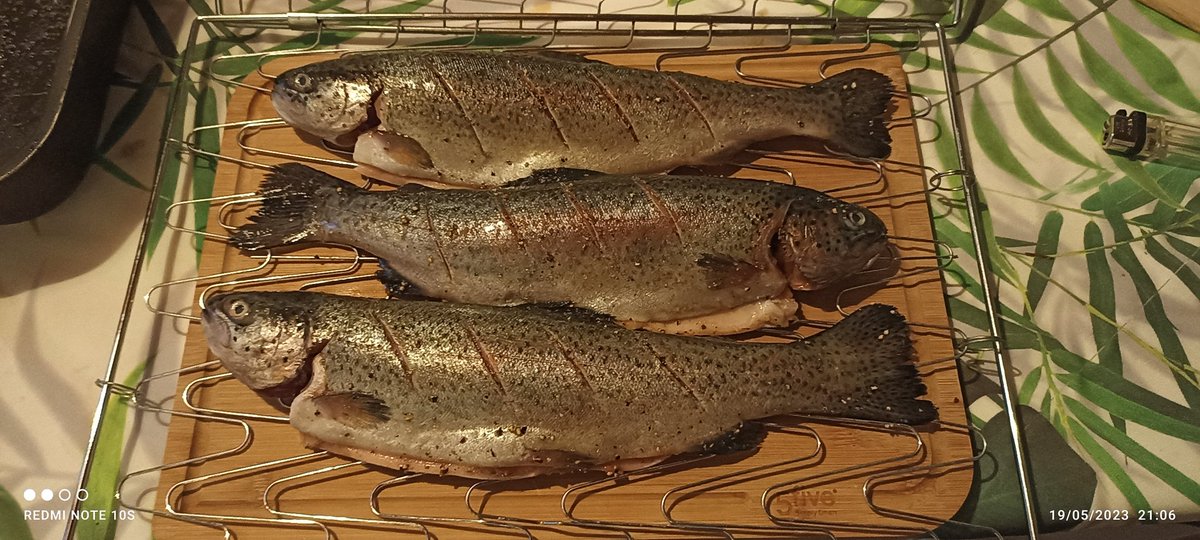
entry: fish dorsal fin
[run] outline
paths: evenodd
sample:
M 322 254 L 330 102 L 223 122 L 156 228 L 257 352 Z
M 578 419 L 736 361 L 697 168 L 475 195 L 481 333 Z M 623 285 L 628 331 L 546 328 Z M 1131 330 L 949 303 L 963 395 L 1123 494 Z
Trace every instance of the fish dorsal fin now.
M 318 415 L 350 427 L 363 428 L 375 427 L 391 419 L 391 411 L 389 406 L 375 396 L 361 392 L 346 392 L 321 395 L 311 399 Z
M 569 302 L 543 302 L 541 303 L 531 303 L 522 305 L 522 307 L 533 310 L 552 314 L 556 316 L 574 320 L 579 320 L 609 325 L 617 325 L 616 319 L 610 315 L 575 305 Z
M 582 180 L 592 177 L 598 176 L 602 176 L 606 173 L 585 169 L 567 168 L 553 168 L 551 169 L 540 169 L 523 178 L 515 180 L 505 185 L 505 187 L 527 186 L 549 184 Z
M 710 289 L 721 289 L 740 286 L 751 280 L 756 275 L 763 270 L 759 267 L 747 261 L 724 254 L 703 253 L 697 260 L 696 264 L 705 270 L 707 284 Z

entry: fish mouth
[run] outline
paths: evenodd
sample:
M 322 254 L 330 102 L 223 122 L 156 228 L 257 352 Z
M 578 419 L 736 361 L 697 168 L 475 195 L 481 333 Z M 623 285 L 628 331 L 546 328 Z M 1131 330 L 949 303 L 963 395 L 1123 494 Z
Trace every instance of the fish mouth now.
M 864 272 L 873 270 L 875 264 L 880 258 L 883 254 L 882 250 L 869 257 L 858 272 Z
M 876 263 L 886 256 L 889 258 L 895 258 L 896 254 L 893 246 L 884 230 L 877 234 L 873 234 L 863 240 L 864 247 L 869 255 L 861 268 L 866 269 L 873 268 Z
M 202 309 L 201 316 L 203 326 L 205 331 L 206 339 L 211 347 L 215 345 L 219 347 L 223 350 L 228 350 L 231 344 L 232 336 L 232 332 L 227 321 L 216 311 L 206 306 Z
M 887 270 L 893 263 L 892 251 L 889 243 L 884 235 L 872 235 L 863 235 L 854 241 L 855 250 L 847 254 L 841 271 L 846 274 L 855 275 L 883 271 Z

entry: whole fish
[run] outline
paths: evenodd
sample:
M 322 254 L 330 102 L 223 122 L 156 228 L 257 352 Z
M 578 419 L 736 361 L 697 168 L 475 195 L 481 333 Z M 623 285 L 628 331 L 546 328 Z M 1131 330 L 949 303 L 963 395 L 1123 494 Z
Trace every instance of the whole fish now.
M 359 247 L 383 259 L 380 275 L 397 292 L 469 303 L 499 305 L 566 302 L 613 316 L 631 326 L 678 333 L 723 334 L 742 332 L 766 325 L 787 325 L 797 310 L 792 290 L 817 290 L 864 268 L 887 249 L 886 226 L 869 210 L 805 188 L 770 182 L 711 177 L 590 175 L 585 171 L 548 170 L 518 185 L 488 190 L 440 190 L 417 186 L 388 191 L 368 191 L 297 163 L 277 167 L 261 188 L 263 204 L 250 223 L 233 232 L 231 244 L 248 251 L 306 241 L 334 242 Z
M 302 292 L 246 292 L 212 297 L 202 315 L 209 347 L 231 373 L 252 389 L 291 400 L 289 419 L 310 447 L 396 469 L 480 478 L 515 478 L 581 470 L 630 470 L 682 453 L 735 451 L 756 446 L 764 434 L 752 421 L 782 414 L 799 413 L 916 424 L 934 421 L 938 413 L 930 401 L 918 399 L 926 390 L 911 360 L 913 349 L 904 318 L 889 306 L 868 305 L 817 336 L 792 343 L 743 343 L 727 339 L 677 336 L 625 329 L 584 310 L 551 311 L 540 307 L 492 307 L 434 302 L 359 298 Z
M 739 84 L 678 72 L 659 72 L 616 66 L 571 54 L 548 51 L 517 53 L 474 51 L 392 51 L 350 55 L 285 71 L 276 78 L 271 100 L 284 121 L 298 129 L 354 149 L 354 159 L 373 176 L 415 178 L 430 183 L 477 187 L 502 185 L 541 169 L 568 167 L 619 173 L 659 173 L 690 164 L 720 163 L 752 143 L 793 135 L 812 137 L 857 156 L 882 158 L 891 152 L 885 116 L 894 84 L 887 76 L 867 69 L 853 69 L 800 89 Z

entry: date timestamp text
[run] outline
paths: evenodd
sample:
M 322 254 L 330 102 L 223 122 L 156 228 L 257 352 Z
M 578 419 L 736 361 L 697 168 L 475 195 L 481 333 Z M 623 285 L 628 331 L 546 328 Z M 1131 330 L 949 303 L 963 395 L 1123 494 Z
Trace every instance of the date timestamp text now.
M 1176 520 L 1176 512 L 1172 510 L 1152 510 L 1140 509 L 1136 510 L 1118 509 L 1054 509 L 1050 511 L 1051 520 L 1060 521 L 1129 521 L 1133 520 L 1146 522 L 1171 521 Z

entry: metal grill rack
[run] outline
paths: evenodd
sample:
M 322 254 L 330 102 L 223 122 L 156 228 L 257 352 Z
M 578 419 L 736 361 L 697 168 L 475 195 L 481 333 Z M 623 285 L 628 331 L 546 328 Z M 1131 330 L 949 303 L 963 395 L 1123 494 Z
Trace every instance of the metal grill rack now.
M 1001 348 L 998 308 L 987 252 L 979 233 L 982 224 L 959 103 L 948 31 L 964 21 L 963 1 L 882 1 L 871 18 L 845 15 L 850 0 L 791 2 L 784 1 L 661 3 L 493 1 L 444 0 L 405 11 L 378 0 L 342 4 L 343 13 L 312 12 L 324 3 L 295 0 L 217 0 L 215 15 L 199 17 L 190 29 L 164 130 L 165 142 L 107 372 L 100 381 L 101 395 L 79 485 L 85 485 L 107 402 L 118 395 L 131 400 L 138 414 L 175 416 L 232 426 L 245 433 L 241 443 L 225 450 L 142 471 L 126 471 L 116 494 L 130 478 L 235 456 L 251 445 L 257 427 L 287 422 L 286 416 L 207 408 L 191 399 L 195 389 L 231 382 L 213 361 L 151 376 L 132 388 L 114 381 L 131 316 L 190 318 L 191 307 L 163 306 L 156 293 L 179 285 L 201 287 L 200 306 L 210 290 L 284 281 L 305 289 L 358 279 L 370 257 L 351 248 L 339 255 L 273 254 L 249 258 L 243 269 L 151 286 L 143 304 L 137 299 L 147 240 L 160 200 L 173 201 L 165 214 L 170 234 L 221 242 L 225 231 L 196 231 L 191 208 L 206 203 L 223 218 L 253 200 L 251 193 L 184 201 L 164 187 L 166 175 L 179 174 L 182 185 L 199 159 L 218 159 L 246 168 L 266 168 L 262 163 L 212 152 L 197 141 L 208 132 L 235 138 L 244 155 L 278 157 L 341 166 L 354 164 L 336 158 L 289 154 L 255 144 L 255 134 L 284 126 L 277 118 L 206 124 L 188 115 L 200 89 L 235 87 L 263 88 L 226 75 L 222 64 L 251 62 L 253 71 L 269 79 L 269 62 L 283 57 L 402 47 L 486 47 L 508 49 L 550 48 L 590 53 L 658 53 L 657 68 L 671 58 L 737 53 L 737 73 L 748 83 L 791 86 L 799 82 L 752 75 L 741 67 L 750 60 L 795 55 L 794 44 L 836 45 L 840 59 L 822 64 L 821 75 L 836 62 L 910 51 L 944 64 L 939 90 L 948 98 L 935 100 L 914 92 L 912 114 L 892 121 L 920 123 L 936 111 L 947 120 L 959 167 L 941 170 L 919 164 L 866 160 L 823 153 L 770 154 L 781 160 L 834 160 L 837 166 L 878 171 L 877 178 L 845 187 L 848 199 L 868 205 L 879 198 L 886 170 L 899 167 L 917 171 L 925 178 L 924 196 L 966 208 L 992 333 L 969 337 L 959 330 L 931 325 L 921 330 L 947 334 L 954 343 L 953 357 L 921 360 L 921 369 L 943 362 L 978 371 L 994 361 L 1001 378 L 1013 441 L 986 441 L 968 425 L 943 424 L 939 429 L 970 431 L 977 451 L 969 458 L 939 462 L 928 455 L 922 435 L 909 427 L 867 422 L 794 417 L 769 425 L 773 435 L 805 440 L 810 452 L 670 487 L 657 501 L 662 519 L 634 522 L 596 517 L 583 509 L 589 494 L 658 478 L 720 457 L 697 455 L 614 477 L 582 481 L 563 487 L 553 516 L 508 515 L 497 501 L 512 488 L 494 480 L 470 485 L 458 516 L 411 515 L 384 507 L 380 495 L 426 479 L 410 473 L 381 482 L 365 497 L 372 517 L 304 513 L 282 510 L 278 494 L 294 486 L 364 471 L 362 463 L 331 460 L 323 451 L 290 456 L 186 479 L 157 496 L 166 503 L 160 511 L 122 497 L 122 506 L 203 526 L 231 538 L 230 525 L 261 525 L 319 530 L 332 539 L 334 529 L 389 530 L 433 537 L 444 528 L 531 538 L 550 530 L 572 535 L 618 534 L 627 537 L 749 537 L 931 534 L 941 519 L 884 506 L 875 500 L 876 489 L 917 476 L 971 467 L 989 444 L 1014 444 L 1029 531 L 1036 532 L 1009 366 Z M 772 504 L 783 493 L 846 477 L 861 478 L 862 497 L 874 513 L 906 524 L 877 526 L 796 518 L 778 513 Z M 264 486 L 261 500 L 271 518 L 194 513 L 176 508 L 179 494 L 228 477 L 268 472 L 291 471 Z M 832 424 L 895 437 L 912 437 L 912 451 L 837 470 L 805 471 L 830 448 L 822 427 Z M 694 494 L 715 488 L 765 478 L 771 480 L 761 492 L 761 523 L 683 517 L 677 507 Z M 946 245 L 893 236 L 900 248 L 888 263 L 896 275 L 875 280 L 869 269 L 850 291 L 917 274 L 942 271 L 955 256 Z M 155 380 L 195 372 L 205 373 L 182 390 L 183 409 L 172 410 L 145 399 L 145 387 Z M 755 162 L 736 164 L 744 170 L 791 176 L 789 170 Z M 880 42 L 896 48 L 885 53 L 870 47 Z M 211 58 L 201 53 L 216 47 L 227 51 Z M 839 293 L 835 305 L 845 315 Z M 73 538 L 73 521 L 64 537 Z

